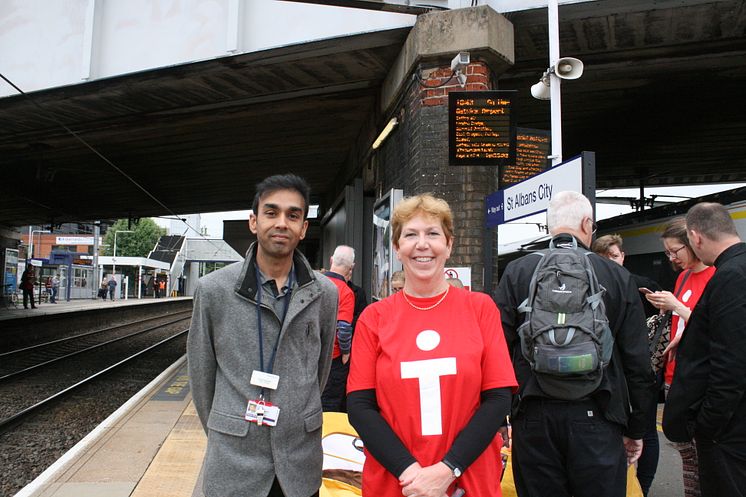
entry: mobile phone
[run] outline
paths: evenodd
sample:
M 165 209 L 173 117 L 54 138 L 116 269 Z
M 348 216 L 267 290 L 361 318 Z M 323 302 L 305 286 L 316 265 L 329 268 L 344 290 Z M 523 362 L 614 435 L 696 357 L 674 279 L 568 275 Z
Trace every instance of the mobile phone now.
M 637 289 L 644 294 L 648 294 L 655 293 L 649 289 L 645 287 L 641 287 Z

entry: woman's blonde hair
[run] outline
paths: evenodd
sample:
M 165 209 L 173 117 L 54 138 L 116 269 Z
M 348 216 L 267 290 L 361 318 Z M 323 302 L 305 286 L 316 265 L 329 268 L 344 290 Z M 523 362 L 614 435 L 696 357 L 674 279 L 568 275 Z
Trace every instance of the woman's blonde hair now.
M 392 240 L 394 245 L 398 248 L 398 241 L 401 235 L 403 225 L 419 214 L 423 214 L 437 218 L 441 223 L 447 241 L 450 242 L 453 237 L 453 216 L 449 205 L 444 199 L 437 198 L 428 193 L 405 198 L 395 207 L 391 220 L 392 230 Z

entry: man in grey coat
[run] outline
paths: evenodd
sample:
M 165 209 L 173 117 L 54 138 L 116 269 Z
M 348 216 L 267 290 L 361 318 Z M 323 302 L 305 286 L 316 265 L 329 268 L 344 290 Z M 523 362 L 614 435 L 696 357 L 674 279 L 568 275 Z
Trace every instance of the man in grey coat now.
M 203 489 L 206 497 L 306 497 L 318 495 L 322 469 L 321 429 L 322 417 L 321 397 L 329 371 L 336 326 L 337 289 L 329 280 L 313 271 L 304 256 L 296 249 L 308 226 L 309 189 L 305 181 L 295 175 L 278 175 L 266 179 L 258 185 L 248 226 L 258 239 L 250 248 L 243 264 L 235 264 L 209 274 L 200 279 L 195 298 L 187 351 L 194 404 L 208 437 L 207 449 L 203 466 Z

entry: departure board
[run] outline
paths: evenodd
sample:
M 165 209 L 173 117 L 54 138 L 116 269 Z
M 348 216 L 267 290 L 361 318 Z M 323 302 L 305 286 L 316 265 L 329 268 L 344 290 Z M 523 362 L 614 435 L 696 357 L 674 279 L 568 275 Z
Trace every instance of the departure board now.
M 523 128 L 516 128 L 515 141 L 515 148 L 510 161 L 500 169 L 500 179 L 499 188 L 504 188 L 525 180 L 548 169 L 551 164 L 547 158 L 551 150 L 551 133 L 546 130 Z
M 451 165 L 500 165 L 509 162 L 511 146 L 511 103 L 516 91 L 481 91 L 477 92 L 449 92 L 449 161 Z

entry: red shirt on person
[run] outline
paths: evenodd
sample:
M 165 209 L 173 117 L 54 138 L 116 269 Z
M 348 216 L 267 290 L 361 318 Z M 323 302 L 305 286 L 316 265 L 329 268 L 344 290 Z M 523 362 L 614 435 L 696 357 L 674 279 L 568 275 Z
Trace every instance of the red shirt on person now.
M 330 281 L 334 283 L 338 290 L 339 296 L 338 310 L 337 317 L 337 321 L 345 321 L 350 324 L 352 323 L 354 314 L 355 298 L 353 291 L 348 287 L 343 277 L 338 278 L 333 276 L 329 276 Z M 337 338 L 335 336 L 332 358 L 335 359 L 341 355 Z
M 710 266 L 705 269 L 697 273 L 692 272 L 687 279 L 683 289 L 679 293 L 678 299 L 683 303 L 691 310 L 693 310 L 702 294 L 707 284 L 715 272 L 715 266 Z M 673 312 L 671 323 L 671 340 L 683 331 L 686 325 L 683 319 L 677 314 Z M 676 364 L 675 355 L 669 357 L 665 367 L 665 383 L 670 385 L 673 379 Z M 675 290 L 678 290 L 682 280 L 687 271 L 682 271 L 679 275 L 676 282 Z
M 359 317 L 353 340 L 354 358 L 351 363 L 347 387 L 348 393 L 358 390 L 374 389 L 382 416 L 411 453 L 423 467 L 437 463 L 442 459 L 479 406 L 481 391 L 497 388 L 517 386 L 513 368 L 508 354 L 498 309 L 487 295 L 451 287 L 443 302 L 426 311 L 414 309 L 405 299 L 402 292 L 368 306 Z M 465 490 L 468 497 L 492 497 L 500 495 L 501 440 L 498 435 L 490 446 L 466 470 L 456 483 Z M 363 473 L 363 494 L 379 497 L 401 497 L 401 489 L 397 478 L 367 453 Z M 437 303 L 444 294 L 424 299 L 407 296 L 414 305 L 427 308 Z

